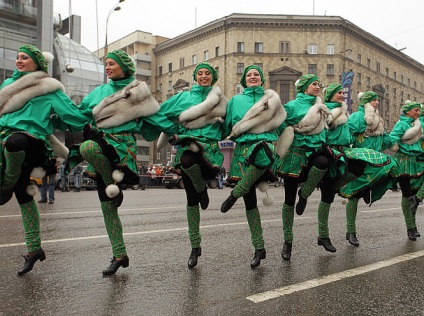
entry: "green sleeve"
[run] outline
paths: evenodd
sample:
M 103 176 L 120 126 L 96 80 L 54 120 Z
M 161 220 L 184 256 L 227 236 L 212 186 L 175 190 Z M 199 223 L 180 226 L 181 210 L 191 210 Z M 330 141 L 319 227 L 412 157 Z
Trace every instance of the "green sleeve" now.
M 85 125 L 89 121 L 89 117 L 82 112 L 69 98 L 66 94 L 61 91 L 57 91 L 52 94 L 52 104 L 53 110 L 56 115 L 53 115 L 52 121 L 55 128 L 63 131 L 68 129 L 72 132 L 82 131 Z
M 356 112 L 351 115 L 350 116 L 348 120 L 348 124 L 351 134 L 355 135 L 360 134 L 361 134 L 365 131 L 366 127 L 366 123 L 364 119 L 364 115 L 363 112 Z

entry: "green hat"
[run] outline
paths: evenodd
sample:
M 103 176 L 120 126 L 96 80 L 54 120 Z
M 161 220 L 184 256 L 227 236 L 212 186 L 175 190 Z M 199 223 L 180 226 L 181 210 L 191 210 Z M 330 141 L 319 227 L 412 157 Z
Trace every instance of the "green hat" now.
M 219 77 L 217 72 L 215 68 L 210 64 L 206 62 L 200 62 L 196 67 L 193 73 L 193 78 L 195 82 L 196 80 L 196 75 L 199 69 L 205 68 L 209 70 L 212 75 L 212 80 L 211 85 L 214 85 L 217 81 Z
M 48 70 L 48 62 L 42 52 L 36 47 L 32 45 L 26 44 L 28 45 L 21 46 L 18 50 L 18 52 L 22 52 L 26 54 L 34 61 L 37 66 L 37 69 L 39 69 L 45 72 L 49 71 Z
M 110 58 L 111 58 L 117 62 L 127 77 L 132 77 L 135 73 L 135 66 L 133 61 L 131 58 L 125 51 L 121 50 L 115 50 L 107 54 L 105 59 Z
M 378 99 L 378 94 L 372 91 L 366 91 L 365 93 L 361 95 L 359 102 L 359 106 L 364 106 L 365 104 L 377 99 Z
M 324 101 L 329 102 L 337 92 L 343 89 L 342 85 L 338 83 L 332 83 L 327 87 L 326 87 L 324 95 Z
M 303 93 L 310 84 L 315 81 L 320 81 L 316 74 L 307 74 L 302 76 L 301 76 L 299 80 L 297 81 L 296 86 L 297 91 Z
M 264 84 L 266 80 L 264 78 L 263 72 L 261 68 L 259 66 L 253 65 L 249 65 L 251 66 L 247 66 L 244 71 L 240 80 L 240 84 L 245 88 L 247 87 L 246 82 L 246 76 L 249 70 L 254 69 L 256 69 L 259 73 L 261 78 L 262 84 L 260 85 L 263 85 Z
M 418 107 L 421 109 L 421 104 L 418 102 L 407 102 L 409 103 L 404 103 L 406 104 L 402 106 L 402 112 L 405 114 L 411 110 Z

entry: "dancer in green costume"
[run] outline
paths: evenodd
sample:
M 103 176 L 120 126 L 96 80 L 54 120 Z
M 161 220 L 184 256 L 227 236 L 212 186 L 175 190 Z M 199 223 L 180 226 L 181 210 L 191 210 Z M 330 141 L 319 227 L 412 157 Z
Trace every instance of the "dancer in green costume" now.
M 91 119 L 84 129 L 84 140 L 82 144 L 71 147 L 71 153 L 68 162 L 69 169 L 71 169 L 84 159 L 89 163 L 85 175 L 97 181 L 97 189 L 106 228 L 112 247 L 113 256 L 110 266 L 103 271 L 103 275 L 114 275 L 120 267 L 129 267 L 129 260 L 123 236 L 123 230 L 118 210 L 123 200 L 123 195 L 120 184 L 134 185 L 139 182 L 136 161 L 137 148 L 135 134 L 142 134 L 146 140 L 150 141 L 157 137 L 156 132 L 151 130 L 151 126 L 143 118 L 153 114 L 159 110 L 159 105 L 152 96 L 145 82 L 134 80 L 135 67 L 133 62 L 126 52 L 119 50 L 115 50 L 106 54 L 105 63 L 105 69 L 109 82 L 96 88 L 84 98 L 80 106 L 81 111 Z M 178 132 L 178 126 L 171 122 L 166 127 L 173 133 Z
M 36 47 L 32 45 L 25 45 L 19 48 L 15 62 L 17 68 L 11 78 L 5 80 L 0 88 L 0 106 L 1 114 L 0 118 L 1 140 L 3 151 L 1 164 L 1 184 L 0 205 L 7 204 L 14 192 L 21 210 L 28 254 L 24 256 L 25 260 L 24 266 L 17 273 L 22 275 L 32 270 L 34 265 L 38 260 L 43 261 L 46 257 L 45 253 L 41 246 L 39 213 L 33 197 L 38 190 L 30 187 L 30 174 L 34 177 L 43 177 L 47 171 L 56 165 L 54 155 L 65 159 L 69 151 L 53 135 L 54 128 L 68 127 L 72 131 L 81 131 L 87 119 L 64 93 L 65 88 L 60 82 L 48 76 L 48 65 L 53 59 L 53 54 L 42 52 Z M 51 120 L 53 114 L 55 118 Z
M 225 213 L 242 197 L 244 201 L 246 215 L 250 230 L 252 243 L 255 250 L 251 265 L 251 269 L 259 266 L 262 259 L 266 258 L 260 215 L 257 203 L 256 189 L 255 185 L 260 182 L 275 178 L 272 169 L 275 157 L 273 142 L 277 140 L 278 135 L 275 129 L 281 126 L 284 121 L 286 114 L 277 93 L 271 89 L 264 91 L 263 86 L 265 81 L 263 71 L 258 66 L 252 65 L 245 68 L 240 82 L 244 89 L 243 94 L 234 96 L 228 103 L 225 125 L 228 129 L 226 133 L 230 139 L 236 142 L 236 146 L 227 181 L 231 183 L 237 183 L 227 199 L 221 206 L 221 211 Z
M 351 245 L 355 246 L 359 246 L 359 242 L 356 235 L 356 222 L 358 203 L 362 197 L 366 204 L 370 204 L 380 199 L 388 189 L 394 188 L 398 180 L 398 161 L 392 157 L 380 152 L 390 146 L 391 142 L 389 136 L 384 130 L 383 121 L 380 116 L 377 108 L 379 103 L 377 93 L 368 91 L 360 96 L 359 106 L 358 111 L 350 115 L 347 124 L 351 133 L 354 137 L 352 147 L 344 151 L 348 159 L 348 166 L 349 172 L 344 182 L 345 186 L 339 185 L 339 194 L 349 200 L 346 206 L 346 217 L 347 227 L 346 238 Z M 366 164 L 361 166 L 360 161 Z
M 223 157 L 217 142 L 223 138 L 222 122 L 226 112 L 227 100 L 218 86 L 213 85 L 218 81 L 218 73 L 212 65 L 206 62 L 201 62 L 194 68 L 193 77 L 195 83 L 190 90 L 179 93 L 165 101 L 161 106 L 159 113 L 165 115 L 168 120 L 177 122 L 184 127 L 181 133 L 169 139 L 166 134 L 162 134 L 158 142 L 158 147 L 163 147 L 169 142 L 178 145 L 174 166 L 181 171 L 187 202 L 186 207 L 189 239 L 192 249 L 187 264 L 190 269 L 195 267 L 202 252 L 201 243 L 201 235 L 199 230 L 200 220 L 200 208 L 207 209 L 209 202 L 206 181 L 210 179 L 215 179 L 223 162 Z M 149 119 L 152 124 L 160 125 L 154 114 Z
M 334 200 L 334 181 L 344 175 L 344 157 L 338 151 L 326 146 L 327 132 L 325 128 L 327 117 L 330 113 L 327 107 L 323 105 L 318 95 L 320 91 L 320 85 L 318 77 L 312 73 L 302 76 L 296 83 L 297 94 L 295 99 L 283 105 L 287 112 L 286 127 L 280 136 L 277 146 L 277 154 L 279 158 L 276 164 L 277 173 L 284 178 L 285 198 L 282 210 L 282 216 L 284 236 L 284 242 L 281 255 L 284 260 L 290 260 L 292 252 L 294 211 L 301 216 L 306 208 L 307 200 L 317 186 L 320 186 L 321 198 L 318 210 L 318 245 L 323 246 L 326 251 L 336 252 L 336 248 L 332 244 L 329 237 L 328 220 L 330 206 Z M 304 182 L 303 186 L 298 190 L 300 182 Z M 299 198 L 295 208 L 296 194 Z
M 419 119 L 421 108 L 421 104 L 417 102 L 409 102 L 402 106 L 403 115 L 400 116 L 400 120 L 396 123 L 390 134 L 390 138 L 395 147 L 391 148 L 396 151 L 394 155 L 399 162 L 400 166 L 399 174 L 399 185 L 402 192 L 401 205 L 407 229 L 407 235 L 409 239 L 415 241 L 420 235 L 417 229 L 416 220 L 416 204 L 415 198 L 419 197 L 422 192 L 417 192 L 420 188 L 422 184 L 422 178 L 424 174 L 424 165 L 420 158 L 424 156 L 424 151 L 421 145 L 423 132 L 421 123 Z

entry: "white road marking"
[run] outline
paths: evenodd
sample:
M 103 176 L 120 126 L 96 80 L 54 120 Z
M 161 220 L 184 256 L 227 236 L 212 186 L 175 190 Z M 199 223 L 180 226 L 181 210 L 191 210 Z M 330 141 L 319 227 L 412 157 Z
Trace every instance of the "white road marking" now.
M 254 303 L 258 303 L 273 299 L 301 291 L 310 289 L 348 278 L 353 277 L 387 267 L 410 260 L 424 256 L 424 250 L 403 255 L 371 264 L 349 270 L 318 278 L 280 288 L 273 290 L 249 296 L 246 298 Z

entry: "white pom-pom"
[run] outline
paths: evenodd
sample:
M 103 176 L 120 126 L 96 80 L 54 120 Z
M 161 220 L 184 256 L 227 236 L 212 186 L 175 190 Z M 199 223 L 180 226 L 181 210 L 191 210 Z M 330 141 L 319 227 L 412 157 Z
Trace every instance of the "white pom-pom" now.
M 358 100 L 363 96 L 364 92 L 359 92 L 357 97 L 358 99 Z
M 189 146 L 189 150 L 191 150 L 193 152 L 197 152 L 199 151 L 199 147 L 193 142 L 191 142 Z
M 300 81 L 300 78 L 296 80 L 295 84 L 294 84 L 296 88 L 297 88 Z
M 52 53 L 48 52 L 42 52 L 42 54 L 47 62 L 48 63 L 50 64 L 54 59 L 54 55 Z
M 267 192 L 269 188 L 269 186 L 268 182 L 263 181 L 259 183 L 257 187 L 258 187 L 259 191 L 265 193 L 263 192 Z
M 347 200 L 345 199 L 342 200 L 342 205 L 346 205 L 347 204 Z
M 37 185 L 33 184 L 32 185 L 28 185 L 26 189 L 27 193 L 31 196 L 35 196 L 38 191 L 38 189 Z
M 406 100 L 404 103 L 405 105 L 411 102 L 411 100 Z
M 274 204 L 274 197 L 270 195 L 264 198 L 263 199 L 263 203 L 265 206 L 269 206 Z
M 122 181 L 124 177 L 124 173 L 119 170 L 114 170 L 112 173 L 112 177 L 117 183 L 118 181 L 118 183 Z
M 46 174 L 46 170 L 41 167 L 35 167 L 31 172 L 30 176 L 34 178 L 43 178 Z
M 109 198 L 113 198 L 117 196 L 119 193 L 119 188 L 118 186 L 114 184 L 111 184 L 107 186 L 105 191 L 107 195 Z

